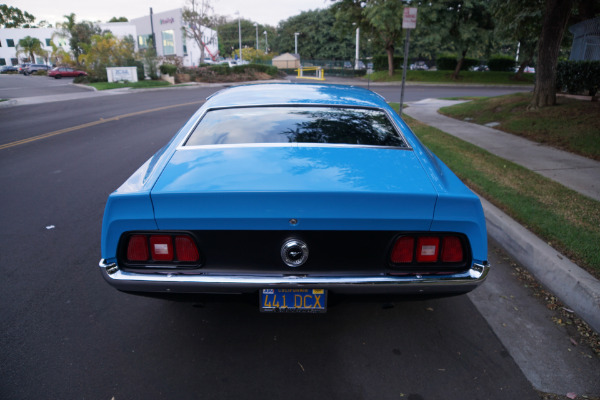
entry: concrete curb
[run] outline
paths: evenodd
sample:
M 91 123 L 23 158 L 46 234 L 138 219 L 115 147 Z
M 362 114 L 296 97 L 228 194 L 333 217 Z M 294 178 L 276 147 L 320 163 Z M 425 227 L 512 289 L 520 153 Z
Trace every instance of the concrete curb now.
M 596 332 L 600 332 L 600 281 L 576 265 L 507 215 L 486 200 L 481 198 L 486 219 L 488 232 L 508 254 L 528 269 L 535 277 L 539 281 L 589 324 Z

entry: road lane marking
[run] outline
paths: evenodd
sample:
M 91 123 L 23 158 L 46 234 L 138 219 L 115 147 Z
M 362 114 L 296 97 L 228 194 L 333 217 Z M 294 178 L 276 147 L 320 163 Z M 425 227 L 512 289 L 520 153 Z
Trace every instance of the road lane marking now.
M 116 121 L 122 119 L 145 114 L 175 108 L 205 103 L 205 99 L 200 101 L 198 101 L 167 106 L 151 109 L 139 111 L 107 118 L 101 118 L 95 121 L 51 132 L 12 142 L 0 145 L 0 150 L 10 148 L 48 138 L 59 135 L 94 126 L 109 122 Z

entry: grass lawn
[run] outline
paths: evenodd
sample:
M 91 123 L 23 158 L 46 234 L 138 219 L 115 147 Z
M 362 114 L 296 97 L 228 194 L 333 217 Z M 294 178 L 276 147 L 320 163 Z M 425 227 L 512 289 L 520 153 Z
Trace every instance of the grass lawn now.
M 513 79 L 515 74 L 511 72 L 480 71 L 461 71 L 457 81 L 451 79 L 451 75 L 453 71 L 433 71 L 409 70 L 407 73 L 407 82 L 439 83 L 458 84 L 482 84 L 493 85 L 497 84 L 504 85 L 532 85 L 534 82 L 534 74 L 523 74 L 523 80 L 517 81 Z M 386 71 L 376 71 L 369 78 L 376 82 L 383 82 L 402 81 L 402 70 L 396 70 L 391 78 Z
M 471 122 L 482 124 L 493 122 L 500 122 L 495 128 L 527 138 L 534 141 L 558 148 L 600 161 L 600 102 L 583 101 L 559 96 L 557 106 L 544 108 L 534 111 L 527 111 L 526 107 L 531 99 L 532 93 L 520 93 L 496 97 L 476 99 L 466 103 L 440 109 L 440 113 L 454 118 L 463 120 L 469 118 Z
M 424 144 L 428 147 L 470 187 L 562 253 L 597 277 L 600 277 L 600 253 L 597 248 L 600 241 L 600 202 L 588 198 L 536 173 L 494 155 L 476 146 L 412 119 L 406 115 L 403 117 Z
M 106 90 L 122 88 L 130 87 L 133 88 L 148 88 L 163 87 L 170 86 L 170 83 L 160 80 L 155 81 L 149 80 L 148 81 L 144 80 L 145 81 L 131 82 L 122 83 L 114 82 L 97 82 L 87 84 L 94 87 L 98 90 Z

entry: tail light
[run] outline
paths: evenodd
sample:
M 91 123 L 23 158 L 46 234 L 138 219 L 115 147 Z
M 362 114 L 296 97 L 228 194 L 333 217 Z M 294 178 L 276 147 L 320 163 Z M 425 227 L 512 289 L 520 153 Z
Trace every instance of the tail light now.
M 418 235 L 405 235 L 397 238 L 390 254 L 390 260 L 392 264 L 401 265 L 429 264 L 462 263 L 466 262 L 465 250 L 466 242 L 460 236 L 444 234 L 440 235 Z
M 200 253 L 195 241 L 189 234 L 171 234 L 167 233 L 153 234 L 149 233 L 147 234 L 134 234 L 127 237 L 124 244 L 126 246 L 123 254 L 125 258 L 125 264 L 141 264 L 148 265 L 157 264 L 161 266 L 171 266 L 197 264 L 200 262 Z

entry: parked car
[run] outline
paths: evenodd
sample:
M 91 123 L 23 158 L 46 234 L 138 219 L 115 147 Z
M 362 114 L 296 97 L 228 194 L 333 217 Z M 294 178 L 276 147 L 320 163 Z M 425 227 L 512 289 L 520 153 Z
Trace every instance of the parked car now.
M 488 274 L 486 227 L 480 200 L 434 155 L 426 148 L 382 97 L 364 88 L 336 85 L 304 84 L 258 84 L 228 88 L 210 97 L 174 137 L 108 198 L 103 219 L 100 269 L 105 280 L 120 291 L 167 298 L 208 293 L 225 295 L 244 294 L 255 298 L 264 312 L 324 312 L 330 299 L 340 295 L 386 295 L 395 300 L 407 296 L 444 296 L 465 293 L 480 285 Z
M 47 71 L 51 69 L 51 67 L 47 65 L 43 64 L 31 64 L 27 66 L 25 73 L 28 74 L 34 73 L 38 71 L 43 70 Z
M 17 66 L 7 65 L 5 65 L 0 67 L 0 74 L 3 73 L 7 73 L 18 72 L 18 70 L 19 70 Z
M 421 61 L 417 61 L 409 66 L 409 69 L 412 70 L 429 70 L 429 68 L 427 64 L 425 62 Z
M 56 67 L 54 68 L 48 72 L 48 76 L 51 77 L 55 77 L 53 78 L 59 79 L 63 77 L 72 77 L 87 76 L 88 74 L 84 71 L 68 67 Z

